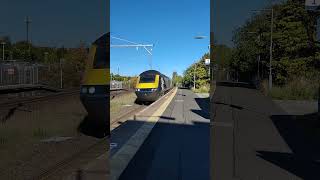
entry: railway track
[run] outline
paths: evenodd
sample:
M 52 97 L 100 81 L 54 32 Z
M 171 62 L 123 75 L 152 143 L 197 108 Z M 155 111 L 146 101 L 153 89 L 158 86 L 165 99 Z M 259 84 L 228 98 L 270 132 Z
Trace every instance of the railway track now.
M 109 144 L 107 144 L 107 137 L 100 140 L 86 148 L 82 149 L 65 159 L 43 171 L 30 179 L 35 180 L 62 179 L 59 177 L 64 177 L 65 175 L 69 175 L 79 170 L 79 165 L 85 161 L 87 162 L 86 164 L 102 154 L 103 152 L 107 152 L 108 148 L 109 148 Z M 45 101 L 58 99 L 73 95 L 77 95 L 81 92 L 78 90 L 71 90 L 73 91 L 61 92 L 43 96 L 37 97 L 32 97 L 27 99 L 23 99 L 9 102 L 0 102 L 0 108 L 8 108 L 23 105 L 42 102 Z M 120 121 L 126 117 L 131 116 L 143 109 L 145 106 L 141 105 L 119 116 L 111 121 L 110 125 L 115 124 Z M 122 94 L 132 93 L 132 91 L 124 90 L 115 92 L 111 90 L 110 95 L 117 96 L 124 95 Z
M 114 90 L 110 90 L 110 95 L 111 99 L 115 98 L 115 97 L 127 94 L 134 92 L 133 90 L 123 89 L 118 89 Z
M 117 117 L 112 120 L 111 121 L 110 126 L 117 125 L 115 124 L 119 122 L 125 118 L 132 116 L 136 113 L 140 111 L 146 107 L 145 105 L 140 105 L 124 114 L 121 114 L 121 115 Z
M 80 166 L 84 166 L 101 155 L 102 154 L 107 152 L 109 147 L 109 144 L 107 144 L 107 138 L 109 138 L 110 137 L 106 137 L 93 144 L 86 148 L 81 150 L 56 164 L 50 168 L 46 170 L 45 170 L 38 175 L 34 177 L 30 178 L 30 180 L 40 180 L 57 179 L 61 179 L 79 170 L 85 172 L 85 170 L 82 170 Z M 85 164 L 83 163 L 86 162 Z
M 107 144 L 107 139 L 111 137 L 106 137 L 93 144 L 87 148 L 82 150 L 63 160 L 57 164 L 50 168 L 44 171 L 40 174 L 37 176 L 30 179 L 34 180 L 39 180 L 58 179 L 66 174 L 66 169 L 69 169 L 69 171 L 67 170 L 69 173 L 71 168 L 73 173 L 80 169 L 79 168 L 79 164 L 76 162 L 83 161 L 84 159 L 89 161 L 100 155 L 101 155 L 102 152 L 107 152 L 108 148 L 109 148 L 109 144 Z M 123 114 L 112 120 L 111 121 L 110 126 L 114 125 L 115 124 L 125 118 L 133 115 L 141 110 L 147 106 L 141 105 L 140 105 L 124 114 Z M 117 92 L 117 96 L 133 92 L 131 91 L 123 90 L 125 91 L 121 91 L 121 93 Z M 82 172 L 86 172 L 85 170 Z
M 59 92 L 51 94 L 36 97 L 24 98 L 23 99 L 17 98 L 16 100 L 12 100 L 3 102 L 0 102 L 0 108 L 3 107 L 10 107 L 19 105 L 23 104 L 27 104 L 44 101 L 54 99 L 72 95 L 79 94 L 80 94 L 80 91 L 78 90 L 69 90 L 71 91 Z M 132 93 L 134 91 L 130 90 L 124 89 L 120 89 L 118 90 L 114 90 L 110 91 L 110 95 L 112 100 L 115 97 L 120 96 L 126 94 Z
M 81 92 L 78 90 L 72 90 L 70 91 L 60 92 L 52 94 L 36 97 L 25 98 L 23 99 L 11 101 L 4 102 L 0 103 L 0 108 L 4 108 L 3 107 L 7 108 L 15 106 L 17 106 L 21 105 L 34 103 L 49 100 L 59 98 L 72 95 L 78 94 Z

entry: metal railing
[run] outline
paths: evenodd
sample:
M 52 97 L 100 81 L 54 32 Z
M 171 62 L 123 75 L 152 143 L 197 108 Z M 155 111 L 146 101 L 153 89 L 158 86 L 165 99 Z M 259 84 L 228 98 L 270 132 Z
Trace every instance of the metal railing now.
M 112 80 L 111 82 L 110 89 L 112 90 L 123 89 L 127 90 L 131 90 L 135 88 L 131 81 L 130 80 L 126 81 L 120 81 Z
M 118 81 L 112 80 L 111 83 L 111 87 L 110 85 L 111 90 L 123 89 L 123 82 L 122 81 Z
M 0 64 L 0 87 L 3 87 L 15 85 L 28 85 L 39 84 L 39 75 L 42 67 L 44 66 L 40 64 L 33 64 L 26 62 L 14 60 L 9 60 L 11 61 L 1 61 Z

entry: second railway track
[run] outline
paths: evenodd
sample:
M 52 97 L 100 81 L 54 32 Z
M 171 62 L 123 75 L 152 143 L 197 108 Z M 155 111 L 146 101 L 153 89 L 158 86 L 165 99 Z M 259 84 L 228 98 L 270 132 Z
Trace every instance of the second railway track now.
M 27 104 L 39 102 L 49 100 L 63 97 L 73 95 L 80 94 L 80 91 L 78 90 L 69 90 L 71 91 L 59 92 L 47 95 L 39 96 L 35 97 L 21 98 L 23 99 L 17 98 L 16 100 L 12 100 L 3 102 L 0 102 L 0 108 L 5 107 L 9 107 L 16 106 L 22 104 Z M 120 89 L 118 90 L 114 90 L 110 91 L 110 96 L 112 100 L 115 97 L 130 93 L 134 92 L 132 90 Z
M 113 89 L 115 90 L 110 90 L 110 95 L 111 99 L 115 98 L 115 97 L 127 94 L 134 92 L 133 90 L 123 89 L 115 89 L 117 90 Z
M 74 90 L 70 91 L 60 92 L 56 93 L 42 96 L 34 97 L 27 98 L 19 99 L 12 101 L 0 102 L 0 108 L 6 107 L 5 108 L 19 105 L 23 104 L 27 104 L 39 102 L 43 101 L 50 100 L 63 97 L 73 95 L 78 94 L 81 92 L 78 90 Z
M 111 120 L 110 125 L 112 126 L 117 124 L 115 123 L 117 123 L 122 120 L 131 116 L 132 116 L 145 108 L 147 106 L 141 105 L 139 106 L 138 106 L 135 108 L 131 110 L 126 113 L 122 114 L 115 118 Z
M 30 179 L 31 180 L 39 180 L 58 179 L 62 179 L 62 177 L 70 176 L 73 172 L 75 172 L 80 169 L 83 170 L 79 166 L 79 162 L 81 163 L 82 161 L 82 166 L 84 166 L 89 163 L 97 157 L 104 153 L 108 151 L 109 144 L 107 144 L 107 138 L 109 138 L 110 137 L 106 137 L 94 143 L 88 147 L 81 150 L 77 152 L 65 159 L 56 164 L 50 168 L 41 172 L 40 174 Z M 83 164 L 83 160 L 84 161 L 88 162 L 85 164 Z

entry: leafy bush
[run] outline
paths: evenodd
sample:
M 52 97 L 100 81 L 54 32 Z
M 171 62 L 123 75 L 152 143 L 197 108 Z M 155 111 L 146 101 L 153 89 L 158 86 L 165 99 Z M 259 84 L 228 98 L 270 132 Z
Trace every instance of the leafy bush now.
M 262 92 L 265 94 L 270 96 L 275 99 L 297 100 L 314 100 L 318 98 L 319 94 L 319 79 L 315 79 L 318 77 L 311 78 L 307 78 L 302 76 L 303 77 L 299 77 L 293 78 L 286 84 L 282 86 L 273 86 L 272 90 L 270 92 L 268 89 L 268 81 L 266 80 L 265 79 L 262 83 Z
M 203 55 L 200 60 L 199 60 L 195 63 L 191 65 L 184 71 L 183 78 L 181 81 L 184 85 L 185 86 L 193 86 L 194 80 L 194 75 L 196 80 L 195 82 L 197 88 L 204 86 L 210 82 L 209 72 L 208 74 L 209 69 L 205 64 L 205 59 L 211 58 L 209 57 L 211 56 L 207 53 Z
M 0 145 L 3 145 L 7 143 L 8 142 L 8 138 L 6 137 L 0 137 Z
M 39 138 L 43 138 L 48 136 L 48 133 L 45 129 L 41 128 L 37 128 L 33 130 L 33 136 Z
M 192 87 L 192 91 L 196 93 L 209 93 L 210 92 L 210 88 L 209 84 L 205 84 L 207 85 L 204 85 L 197 89 L 193 89 Z

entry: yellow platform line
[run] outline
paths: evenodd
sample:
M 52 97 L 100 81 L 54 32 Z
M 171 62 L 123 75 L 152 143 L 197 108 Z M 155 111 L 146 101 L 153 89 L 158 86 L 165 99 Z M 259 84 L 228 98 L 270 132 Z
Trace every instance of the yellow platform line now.
M 144 124 L 140 127 L 134 135 L 130 137 L 130 138 L 110 159 L 110 169 L 111 173 L 110 180 L 117 180 L 120 176 L 131 160 L 143 143 L 148 136 L 155 125 L 160 118 L 160 117 L 164 112 L 174 97 L 177 91 L 177 88 L 175 88 L 170 96 L 166 99 L 164 99 L 164 103 L 162 103 L 160 107 L 148 118 L 146 119 Z

